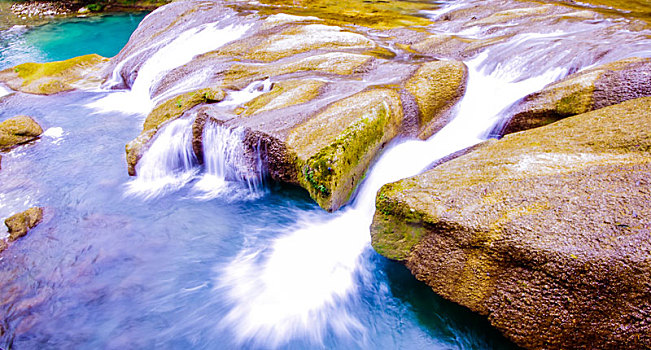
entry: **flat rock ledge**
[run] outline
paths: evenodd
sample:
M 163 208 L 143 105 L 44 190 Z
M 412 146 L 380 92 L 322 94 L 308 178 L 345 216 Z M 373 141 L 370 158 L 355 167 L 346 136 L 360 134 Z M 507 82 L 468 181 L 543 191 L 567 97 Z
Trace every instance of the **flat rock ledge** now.
M 651 130 L 645 126 L 651 122 L 651 97 L 632 100 L 562 120 L 547 126 L 508 135 L 499 141 L 488 141 L 470 153 L 445 163 L 421 175 L 383 186 L 377 196 L 377 209 L 372 226 L 372 245 L 381 255 L 404 263 L 418 279 L 431 286 L 436 293 L 487 317 L 493 325 L 520 346 L 530 349 L 651 349 L 651 176 Z

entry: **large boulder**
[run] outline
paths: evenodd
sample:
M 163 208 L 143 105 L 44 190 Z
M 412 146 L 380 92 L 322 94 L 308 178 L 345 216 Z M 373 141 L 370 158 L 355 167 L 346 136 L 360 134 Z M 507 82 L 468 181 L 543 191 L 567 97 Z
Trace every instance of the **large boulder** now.
M 542 90 L 529 95 L 513 108 L 512 116 L 503 127 L 501 133 L 506 134 L 545 125 L 566 117 L 583 113 L 640 97 L 651 96 L 651 58 L 629 58 L 588 69 L 572 75 L 558 82 L 550 84 Z
M 509 135 L 498 141 L 488 141 L 470 153 L 442 164 L 424 174 L 383 186 L 377 196 L 377 209 L 372 226 L 372 245 L 380 254 L 405 263 L 415 276 L 442 296 L 487 316 L 492 324 L 520 346 L 532 349 L 595 348 L 640 349 L 651 347 L 651 169 L 651 130 L 645 126 L 651 122 L 651 97 L 632 100 L 562 120 L 547 126 Z
M 43 130 L 40 125 L 29 116 L 20 115 L 15 117 L 10 118 L 0 123 L 0 151 L 4 150 L 8 150 L 22 144 L 29 142 L 38 138 L 43 132 Z
M 12 242 L 26 235 L 28 231 L 37 226 L 43 220 L 43 209 L 39 207 L 33 207 L 25 211 L 14 215 L 5 220 L 5 224 L 8 229 L 9 235 L 9 241 Z
M 104 79 L 99 76 L 101 70 L 109 60 L 96 54 L 91 54 L 62 61 L 43 63 L 24 63 L 11 68 L 0 71 L 0 81 L 5 83 L 14 90 L 30 93 L 47 95 L 83 87 L 98 87 Z

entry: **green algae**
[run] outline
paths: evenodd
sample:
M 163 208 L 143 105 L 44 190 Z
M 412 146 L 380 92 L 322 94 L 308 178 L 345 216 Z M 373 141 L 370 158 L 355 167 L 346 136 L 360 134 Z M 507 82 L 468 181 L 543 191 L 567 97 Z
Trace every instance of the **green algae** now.
M 44 63 L 24 63 L 0 72 L 0 81 L 4 81 L 13 89 L 25 92 L 39 94 L 51 94 L 71 90 L 75 88 L 75 84 L 87 78 L 86 76 L 93 70 L 97 70 L 97 66 L 109 60 L 96 54 L 90 54 L 73 58 L 68 60 Z

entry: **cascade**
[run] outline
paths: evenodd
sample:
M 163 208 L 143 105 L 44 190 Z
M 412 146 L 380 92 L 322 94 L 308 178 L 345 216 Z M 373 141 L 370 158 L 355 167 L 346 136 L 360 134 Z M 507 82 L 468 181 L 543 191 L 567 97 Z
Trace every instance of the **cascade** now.
M 456 108 L 456 116 L 447 126 L 426 141 L 410 140 L 390 147 L 371 169 L 352 204 L 337 213 L 326 215 L 305 214 L 291 230 L 271 243 L 271 248 L 246 250 L 224 268 L 218 281 L 219 289 L 224 289 L 233 306 L 222 322 L 235 330 L 235 335 L 242 343 L 251 340 L 267 345 L 280 346 L 296 336 L 305 336 L 319 344 L 323 332 L 330 328 L 342 336 L 363 339 L 364 325 L 347 312 L 344 301 L 354 299 L 361 280 L 370 278 L 364 253 L 371 253 L 369 229 L 375 208 L 375 196 L 381 185 L 420 173 L 435 161 L 449 154 L 481 142 L 499 118 L 501 111 L 522 97 L 541 88 L 566 73 L 566 69 L 553 69 L 537 77 L 514 82 L 510 72 L 498 69 L 488 74 L 481 68 L 491 56 L 487 51 L 466 63 L 469 68 L 468 88 L 464 97 Z
M 202 82 L 201 77 L 208 77 L 198 73 L 185 84 L 178 85 L 171 90 L 156 97 L 152 97 L 152 90 L 164 76 L 168 72 L 187 63 L 198 55 L 215 50 L 227 43 L 242 37 L 250 28 L 251 24 L 232 24 L 224 26 L 228 21 L 225 19 L 220 21 L 201 25 L 185 30 L 168 43 L 156 49 L 154 53 L 141 66 L 130 90 L 112 92 L 96 101 L 92 102 L 87 106 L 98 111 L 112 111 L 116 110 L 127 113 L 134 113 L 147 114 L 161 99 L 185 92 L 182 88 L 190 89 Z M 141 53 L 162 44 L 156 43 L 142 49 L 126 58 L 116 66 L 109 81 L 105 84 L 109 87 L 121 82 L 121 73 L 126 63 L 135 58 L 141 57 Z
M 8 95 L 13 92 L 12 90 L 0 84 L 0 98 L 4 96 Z
M 250 157 L 245 150 L 243 142 L 246 131 L 242 128 L 229 128 L 209 121 L 205 126 L 203 133 L 203 148 L 205 173 L 199 181 L 194 185 L 193 189 L 197 194 L 197 199 L 210 199 L 222 196 L 223 197 L 242 199 L 243 198 L 256 198 L 263 194 L 262 189 L 263 175 L 262 162 L 258 152 Z
M 133 195 L 149 199 L 181 188 L 193 178 L 197 171 L 196 165 L 197 161 L 192 148 L 192 128 L 193 118 L 182 118 L 173 121 L 163 127 L 151 144 L 148 150 L 139 161 L 136 169 L 138 176 L 127 184 L 126 195 Z

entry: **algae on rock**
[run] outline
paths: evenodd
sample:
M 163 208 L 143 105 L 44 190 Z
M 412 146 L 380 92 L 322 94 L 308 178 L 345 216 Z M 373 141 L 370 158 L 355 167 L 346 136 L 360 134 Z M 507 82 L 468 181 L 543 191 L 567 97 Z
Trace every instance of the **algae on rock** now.
M 0 123 L 0 151 L 4 150 L 8 150 L 22 144 L 29 142 L 38 138 L 43 132 L 43 130 L 40 125 L 29 116 L 20 115 L 6 120 Z
M 546 126 L 508 135 L 502 139 L 485 143 L 472 152 L 442 164 L 423 174 L 384 186 L 377 194 L 377 208 L 372 226 L 372 244 L 382 255 L 404 262 L 416 277 L 430 286 L 440 295 L 487 316 L 492 324 L 519 345 L 528 348 L 591 347 L 595 341 L 627 349 L 647 348 L 651 346 L 651 325 L 643 320 L 651 315 L 651 212 L 648 204 L 651 200 L 651 131 L 644 126 L 651 122 L 651 96 L 632 100 L 568 118 Z
M 11 68 L 0 71 L 0 81 L 5 82 L 11 89 L 28 93 L 48 95 L 71 90 L 82 86 L 86 87 L 91 86 L 99 86 L 103 80 L 98 76 L 101 68 L 109 60 L 96 54 L 91 54 L 62 61 L 43 63 L 24 63 Z
M 43 208 L 37 207 L 33 207 L 25 211 L 14 215 L 5 220 L 5 225 L 7 226 L 9 234 L 9 241 L 12 242 L 26 235 L 29 230 L 37 226 L 43 220 Z
M 389 89 L 375 89 L 366 91 L 334 103 L 317 115 L 292 130 L 287 140 L 288 147 L 296 156 L 295 164 L 299 178 L 298 180 L 310 193 L 320 206 L 328 210 L 336 210 L 348 200 L 370 164 L 384 145 L 399 133 L 403 116 L 402 107 L 399 93 Z

